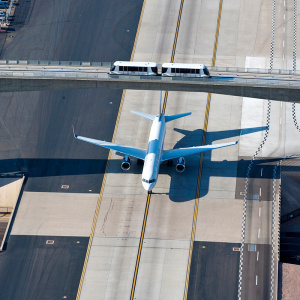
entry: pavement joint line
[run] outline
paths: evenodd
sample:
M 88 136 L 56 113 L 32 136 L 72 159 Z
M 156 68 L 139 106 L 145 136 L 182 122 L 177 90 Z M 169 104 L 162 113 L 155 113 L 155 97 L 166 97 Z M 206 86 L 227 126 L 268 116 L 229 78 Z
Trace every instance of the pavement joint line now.
M 199 198 L 202 173 L 203 165 L 203 151 L 200 158 L 200 163 L 198 173 L 198 177 L 196 195 L 194 210 L 194 214 L 193 221 L 191 237 L 189 254 L 187 270 L 186 274 L 186 278 L 184 294 L 184 300 L 187 300 L 188 293 L 189 281 L 191 265 L 193 249 L 194 242 L 196 230 L 197 217 L 198 213 Z M 220 25 L 222 9 L 223 0 L 220 0 L 219 4 L 219 8 L 217 21 L 217 25 L 215 37 L 213 53 L 212 62 L 212 67 L 216 66 L 215 65 L 217 49 L 219 33 L 219 29 Z M 208 124 L 208 120 L 210 108 L 211 98 L 211 93 L 208 93 L 207 100 L 206 108 L 204 125 L 203 132 L 202 145 L 205 145 L 206 136 Z
M 97 204 L 93 220 L 93 223 L 89 239 L 89 241 L 87 249 L 83 267 L 81 276 L 76 297 L 76 300 L 80 299 L 81 292 L 86 271 L 87 265 L 89 258 L 92 243 L 94 235 L 96 225 L 100 208 L 108 171 L 109 166 L 112 153 L 112 149 L 111 151 L 110 149 L 106 165 L 105 173 L 103 179 L 101 188 L 97 203 Z M 112 140 L 112 142 L 114 142 L 116 135 L 117 130 L 122 109 L 126 91 L 127 90 L 123 90 L 119 108 L 115 126 L 113 135 Z M 137 38 L 139 34 L 141 22 L 143 15 L 146 0 L 144 0 L 137 29 L 135 40 L 131 55 L 130 61 L 132 61 L 135 51 Z

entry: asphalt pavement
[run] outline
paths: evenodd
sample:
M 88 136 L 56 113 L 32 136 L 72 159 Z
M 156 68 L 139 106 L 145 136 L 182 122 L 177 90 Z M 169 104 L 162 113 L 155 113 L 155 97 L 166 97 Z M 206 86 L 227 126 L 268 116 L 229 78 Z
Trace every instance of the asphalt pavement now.
M 0 109 L 0 172 L 23 171 L 29 176 L 24 190 L 34 192 L 99 193 L 105 168 L 108 152 L 98 147 L 82 143 L 73 138 L 72 125 L 74 125 L 76 133 L 98 139 L 111 140 L 120 103 L 122 90 L 91 90 L 7 93 L 1 94 Z M 0 59 L 39 59 L 62 60 L 101 61 L 129 60 L 131 54 L 143 1 L 139 1 L 59 0 L 50 1 L 36 0 L 27 1 L 20 0 L 17 6 L 14 21 L 0 53 Z M 64 299 L 75 299 L 87 246 L 88 238 L 70 237 L 30 236 L 10 235 L 6 250 L 0 254 L 0 279 L 1 299 Z M 47 245 L 45 240 L 55 240 L 54 244 Z M 69 187 L 62 190 L 62 185 Z

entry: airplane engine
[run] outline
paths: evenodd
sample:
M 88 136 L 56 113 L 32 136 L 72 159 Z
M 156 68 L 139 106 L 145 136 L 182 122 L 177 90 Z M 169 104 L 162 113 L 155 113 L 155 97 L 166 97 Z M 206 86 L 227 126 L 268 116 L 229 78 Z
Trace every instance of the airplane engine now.
M 176 171 L 180 173 L 184 172 L 185 168 L 185 159 L 182 157 L 180 157 L 176 164 Z
M 121 164 L 121 168 L 125 171 L 128 171 L 129 170 L 131 166 L 131 162 L 129 157 L 128 156 L 127 154 L 123 159 Z

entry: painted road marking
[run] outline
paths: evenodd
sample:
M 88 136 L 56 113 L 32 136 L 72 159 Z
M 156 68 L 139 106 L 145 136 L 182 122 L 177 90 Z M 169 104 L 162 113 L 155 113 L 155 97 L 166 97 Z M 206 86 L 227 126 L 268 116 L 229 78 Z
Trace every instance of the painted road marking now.
M 261 217 L 261 207 L 259 207 L 259 217 Z
M 260 238 L 260 227 L 258 230 L 258 238 Z
M 259 258 L 259 251 L 257 251 L 257 262 Z
M 196 225 L 198 212 L 199 197 L 200 191 L 200 185 L 202 173 L 203 161 L 203 151 L 201 154 L 198 176 L 197 187 L 194 211 L 193 223 L 191 237 L 189 254 L 187 270 L 186 277 L 185 289 L 184 294 L 184 300 L 188 299 L 187 298 L 190 273 L 190 269 L 194 242 L 195 236 Z M 221 19 L 222 5 L 223 0 L 220 0 L 219 5 L 217 24 L 214 46 L 212 62 L 212 67 L 216 66 L 215 65 L 216 56 L 218 41 L 220 22 Z M 203 132 L 202 145 L 205 145 L 206 134 L 208 123 L 208 119 L 210 107 L 211 97 L 211 93 L 209 93 L 207 99 L 207 103 L 206 108 L 204 125 Z
M 147 201 L 145 211 L 142 230 L 140 240 L 137 257 L 134 275 L 132 287 L 131 292 L 130 300 L 133 300 L 135 291 L 136 284 L 138 272 L 140 260 L 142 248 L 144 237 L 147 219 L 148 212 L 150 203 L 151 193 L 148 193 Z M 178 35 L 181 17 L 182 13 L 183 5 L 184 0 L 181 0 L 181 2 L 177 23 L 173 47 L 171 59 L 171 63 L 173 63 L 175 54 L 176 44 L 177 46 Z M 165 111 L 167 102 L 168 95 L 168 91 L 166 91 L 165 94 L 162 112 L 164 115 Z
M 92 227 L 90 235 L 87 249 L 83 267 L 81 276 L 80 280 L 76 297 L 76 300 L 80 299 L 81 292 L 84 279 L 89 258 L 91 248 L 95 230 L 96 225 L 99 212 L 103 193 L 106 181 L 108 169 L 109 168 L 110 160 L 112 154 L 112 150 L 110 150 L 109 153 L 106 166 L 104 175 L 100 192 L 98 199 L 96 208 L 93 220 Z M 122 108 L 125 96 L 125 90 L 123 90 L 123 91 L 120 104 L 116 122 L 112 139 L 112 142 L 114 142 L 118 126 Z M 131 55 L 131 61 L 133 58 L 136 46 L 136 43 L 140 28 L 142 18 L 144 10 L 146 0 L 144 0 L 140 16 L 140 18 L 136 34 L 135 41 Z
M 137 277 L 139 266 L 140 258 L 141 256 L 142 246 L 144 238 L 145 231 L 147 220 L 148 213 L 149 209 L 151 194 L 151 192 L 148 193 L 148 194 L 146 206 L 145 210 L 143 223 L 140 241 L 138 251 L 135 269 L 132 287 L 131 291 L 131 295 L 130 299 L 132 300 L 134 298 L 134 294 L 135 290 Z

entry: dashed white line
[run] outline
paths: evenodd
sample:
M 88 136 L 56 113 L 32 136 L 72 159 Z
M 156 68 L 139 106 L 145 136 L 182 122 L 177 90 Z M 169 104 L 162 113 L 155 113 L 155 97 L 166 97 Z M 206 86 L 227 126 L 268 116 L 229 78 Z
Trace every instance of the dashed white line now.
M 260 227 L 258 230 L 258 238 L 260 238 Z
M 284 6 L 286 6 L 286 2 L 284 0 Z
M 256 285 L 258 285 L 258 275 L 256 275 Z
M 259 217 L 261 217 L 261 207 L 259 207 Z
M 284 48 L 284 44 L 285 44 L 283 40 L 283 46 Z
M 285 21 L 286 16 L 284 13 L 284 19 Z
M 260 187 L 260 191 L 259 195 L 261 196 L 261 189 Z
M 257 251 L 257 262 L 259 258 L 259 251 Z

